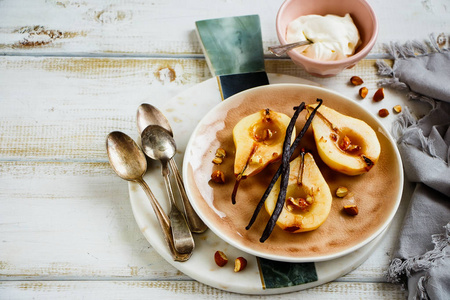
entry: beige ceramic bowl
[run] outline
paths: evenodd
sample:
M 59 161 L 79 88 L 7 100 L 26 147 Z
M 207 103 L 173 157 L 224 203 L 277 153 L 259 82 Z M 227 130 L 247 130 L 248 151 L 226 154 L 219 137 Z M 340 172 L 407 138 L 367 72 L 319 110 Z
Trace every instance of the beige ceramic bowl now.
M 247 90 L 229 98 L 213 108 L 199 123 L 194 131 L 186 148 L 183 165 L 183 177 L 187 193 L 196 212 L 214 233 L 232 246 L 256 256 L 278 261 L 305 262 L 330 260 L 350 253 L 362 247 L 377 237 L 389 225 L 395 214 L 401 199 L 403 183 L 402 163 L 395 142 L 379 120 L 358 103 L 334 92 L 318 87 L 295 84 L 272 84 Z M 266 108 L 292 116 L 294 112 L 293 108 L 303 101 L 307 104 L 316 103 L 317 98 L 324 99 L 324 105 L 337 110 L 341 113 L 363 120 L 374 129 L 381 144 L 381 154 L 377 163 L 368 173 L 358 176 L 348 176 L 332 170 L 324 164 L 317 152 L 314 141 L 312 129 L 308 129 L 299 146 L 310 150 L 332 192 L 342 185 L 351 191 L 350 196 L 344 199 L 334 198 L 330 214 L 324 224 L 314 231 L 293 234 L 276 227 L 269 238 L 263 244 L 258 241 L 270 217 L 264 207 L 250 230 L 245 229 L 257 205 L 279 165 L 279 162 L 270 165 L 259 174 L 247 178 L 240 183 L 235 206 L 230 202 L 235 180 L 234 173 L 235 147 L 233 141 L 232 131 L 237 122 L 246 116 Z M 342 206 L 356 203 L 360 212 L 355 218 L 342 213 Z M 227 154 L 221 165 L 212 164 L 216 151 L 219 147 L 225 149 Z M 218 169 L 225 174 L 225 183 L 217 184 L 211 181 L 211 174 Z M 306 122 L 306 111 L 302 111 L 296 123 L 298 134 Z
M 278 12 L 276 20 L 276 28 L 279 41 L 282 45 L 287 44 L 286 37 L 286 31 L 289 23 L 300 16 L 313 14 L 324 15 L 331 14 L 343 16 L 347 13 L 350 14 L 359 31 L 362 43 L 357 49 L 355 54 L 347 58 L 336 61 L 320 61 L 309 58 L 291 49 L 288 54 L 294 63 L 303 67 L 308 72 L 314 75 L 322 77 L 327 77 L 336 75 L 345 69 L 353 66 L 367 55 L 374 46 L 378 33 L 378 24 L 376 16 L 373 10 L 366 0 L 341 0 L 337 1 L 323 0 L 286 0 L 281 6 Z

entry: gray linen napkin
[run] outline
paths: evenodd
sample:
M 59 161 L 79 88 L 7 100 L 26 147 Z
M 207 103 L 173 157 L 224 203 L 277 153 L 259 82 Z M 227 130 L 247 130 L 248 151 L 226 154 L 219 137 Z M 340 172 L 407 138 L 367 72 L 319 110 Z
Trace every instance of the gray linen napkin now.
M 387 50 L 395 58 L 392 69 L 382 60 L 377 61 L 380 75 L 391 76 L 378 83 L 382 86 L 391 87 L 408 91 L 409 96 L 413 101 L 422 100 L 431 104 L 432 108 L 426 116 L 417 121 L 406 107 L 394 125 L 394 132 L 403 161 L 405 174 L 409 180 L 417 184 L 403 223 L 398 244 L 388 270 L 387 281 L 403 284 L 408 290 L 408 299 L 450 299 L 450 128 L 450 54 L 447 37 L 441 34 L 437 39 L 432 35 L 428 45 L 415 42 L 411 42 L 404 45 L 393 44 L 387 45 Z

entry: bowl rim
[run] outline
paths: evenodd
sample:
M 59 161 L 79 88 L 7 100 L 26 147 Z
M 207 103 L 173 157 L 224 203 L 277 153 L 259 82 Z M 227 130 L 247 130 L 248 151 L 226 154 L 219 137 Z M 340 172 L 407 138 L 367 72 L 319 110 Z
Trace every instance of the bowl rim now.
M 300 61 L 310 64 L 320 65 L 327 66 L 348 65 L 353 64 L 364 58 L 371 50 L 375 44 L 377 39 L 379 30 L 379 26 L 377 18 L 375 13 L 373 9 L 370 5 L 366 0 L 359 0 L 368 10 L 370 15 L 372 16 L 372 20 L 374 25 L 374 30 L 372 35 L 368 42 L 360 51 L 355 54 L 345 58 L 339 60 L 331 61 L 322 61 L 310 58 L 303 55 L 293 50 L 289 50 L 288 53 L 289 57 L 293 56 Z M 281 33 L 280 22 L 282 15 L 286 9 L 287 5 L 296 0 L 285 0 L 280 7 L 277 13 L 276 20 L 276 30 L 278 39 L 281 45 L 287 44 L 285 37 L 285 33 Z
M 252 255 L 276 261 L 290 262 L 297 263 L 327 261 L 341 257 L 351 253 L 361 248 L 371 242 L 385 230 L 388 228 L 399 208 L 403 193 L 404 179 L 403 166 L 400 154 L 394 139 L 382 122 L 361 104 L 344 95 L 329 89 L 305 84 L 287 83 L 260 86 L 246 90 L 232 96 L 226 100 L 213 107 L 199 122 L 193 131 L 190 137 L 183 156 L 182 173 L 185 184 L 186 192 L 195 211 L 208 227 L 211 230 L 220 238 L 234 247 Z M 395 199 L 395 205 L 389 215 L 376 231 L 363 241 L 340 252 L 320 256 L 304 257 L 290 257 L 263 253 L 241 244 L 220 231 L 210 220 L 203 215 L 201 210 L 197 204 L 189 184 L 186 184 L 191 181 L 188 171 L 189 167 L 189 162 L 188 158 L 193 146 L 193 138 L 200 129 L 204 121 L 213 112 L 219 110 L 229 101 L 238 97 L 242 97 L 243 94 L 255 92 L 255 90 L 262 90 L 275 86 L 279 87 L 288 86 L 292 86 L 300 88 L 316 89 L 344 99 L 350 102 L 371 116 L 378 126 L 382 133 L 391 143 L 394 155 L 396 156 L 399 173 L 398 193 Z

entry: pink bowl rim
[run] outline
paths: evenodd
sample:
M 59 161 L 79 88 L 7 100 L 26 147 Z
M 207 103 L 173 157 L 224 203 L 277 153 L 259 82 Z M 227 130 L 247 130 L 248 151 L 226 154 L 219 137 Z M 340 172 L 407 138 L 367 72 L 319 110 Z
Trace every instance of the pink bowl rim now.
M 378 34 L 378 21 L 375 13 L 373 9 L 370 5 L 366 0 L 359 0 L 368 10 L 372 18 L 374 26 L 374 31 L 367 45 L 363 48 L 357 53 L 349 57 L 340 60 L 334 61 L 321 61 L 309 58 L 295 51 L 291 50 L 288 51 L 289 56 L 293 56 L 301 61 L 302 61 L 318 65 L 332 66 L 343 65 L 347 65 L 355 63 L 364 58 L 371 50 L 375 44 Z M 286 0 L 280 7 L 276 17 L 276 29 L 279 42 L 283 45 L 287 43 L 285 39 L 285 34 L 281 32 L 280 23 L 281 16 L 289 3 L 296 0 Z

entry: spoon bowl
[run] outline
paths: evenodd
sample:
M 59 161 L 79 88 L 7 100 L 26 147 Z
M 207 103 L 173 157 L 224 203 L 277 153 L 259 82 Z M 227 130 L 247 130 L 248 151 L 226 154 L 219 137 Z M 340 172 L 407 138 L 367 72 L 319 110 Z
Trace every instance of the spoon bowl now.
M 146 171 L 147 167 L 147 162 L 145 156 L 135 143 L 129 136 L 117 131 L 110 133 L 107 138 L 107 151 L 111 167 L 117 174 L 121 178 L 128 181 L 134 181 L 142 178 Z
M 174 260 L 179 261 L 187 261 L 193 253 L 181 253 L 176 250 L 171 233 L 171 225 L 169 219 L 165 213 L 154 195 L 146 183 L 143 179 L 143 175 L 146 173 L 147 167 L 146 159 L 144 154 L 136 143 L 127 135 L 118 131 L 114 131 L 107 136 L 106 143 L 107 155 L 112 168 L 120 178 L 138 183 L 143 189 L 149 199 L 163 233 L 166 242 Z
M 152 105 L 146 103 L 142 103 L 138 108 L 137 113 L 137 126 L 139 134 L 141 134 L 147 126 L 152 125 L 158 125 L 162 127 L 168 131 L 171 136 L 173 136 L 172 129 L 166 117 L 162 113 L 162 112 Z
M 145 154 L 151 158 L 155 160 L 163 160 L 168 161 L 175 155 L 176 151 L 176 145 L 174 140 L 171 134 L 167 130 L 162 127 L 158 125 L 148 125 L 144 130 L 141 136 L 141 140 L 142 144 Z

